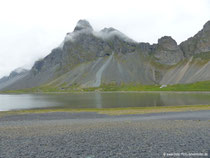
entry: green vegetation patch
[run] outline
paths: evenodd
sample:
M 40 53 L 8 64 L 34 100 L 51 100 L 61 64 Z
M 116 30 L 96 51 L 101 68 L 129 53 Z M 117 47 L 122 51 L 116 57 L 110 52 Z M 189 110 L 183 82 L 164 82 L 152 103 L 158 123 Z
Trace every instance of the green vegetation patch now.
M 167 87 L 163 88 L 162 89 L 162 90 L 171 91 L 210 91 L 210 81 L 201 81 L 203 82 L 199 82 L 188 84 L 184 84 L 168 85 Z
M 116 84 L 117 83 L 109 84 L 104 84 L 99 87 L 83 88 L 79 87 L 79 85 L 74 85 L 68 86 L 65 84 L 64 84 L 60 86 L 45 85 L 38 87 L 28 89 L 16 90 L 6 91 L 0 92 L 1 93 L 48 93 L 61 93 L 82 92 L 101 91 L 210 91 L 210 81 L 203 81 L 194 83 L 186 84 L 181 84 L 171 85 L 167 85 L 167 87 L 159 88 L 162 86 L 160 85 L 143 85 L 138 83 L 124 84 L 126 83 Z
M 87 91 L 210 91 L 210 81 L 201 81 L 203 82 L 199 82 L 188 84 L 181 84 L 171 85 L 167 85 L 167 87 L 159 88 L 162 86 L 160 85 L 151 85 L 133 84 L 122 84 L 116 85 L 118 84 L 113 84 L 103 85 L 97 88 L 86 88 L 82 90 Z
M 85 88 L 82 90 L 87 91 L 155 91 L 160 90 L 160 85 L 150 85 L 134 84 L 136 83 L 130 84 L 116 84 L 112 83 L 114 84 L 103 84 L 102 86 L 93 88 Z
M 95 112 L 99 114 L 116 115 L 121 115 L 140 114 L 156 113 L 169 112 L 173 112 L 190 111 L 209 110 L 210 110 L 210 105 L 190 105 L 188 106 L 164 106 L 146 107 L 138 107 L 120 108 L 109 108 L 95 109 L 97 108 L 89 109 L 48 109 L 44 109 L 26 110 L 12 111 L 4 112 L 0 112 L 0 117 L 11 115 L 34 114 L 35 113 L 43 113 L 62 112 L 68 112 L 72 113 L 83 112 Z

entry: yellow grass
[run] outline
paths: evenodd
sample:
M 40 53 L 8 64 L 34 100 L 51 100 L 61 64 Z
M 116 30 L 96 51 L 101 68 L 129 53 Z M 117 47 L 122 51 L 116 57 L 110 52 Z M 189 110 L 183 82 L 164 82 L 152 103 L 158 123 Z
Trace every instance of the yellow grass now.
M 44 109 L 26 110 L 10 111 L 4 112 L 0 112 L 0 116 L 15 115 L 28 114 L 39 113 L 43 113 L 62 112 L 68 112 L 72 113 L 83 112 L 95 112 L 100 114 L 115 115 L 121 115 L 140 114 L 156 113 L 169 112 L 175 112 L 190 111 L 209 110 L 210 110 L 210 105 L 192 105 L 190 106 L 172 106 L 146 107 L 141 107 L 117 108 L 111 108 L 95 109 L 97 108 L 89 109 Z

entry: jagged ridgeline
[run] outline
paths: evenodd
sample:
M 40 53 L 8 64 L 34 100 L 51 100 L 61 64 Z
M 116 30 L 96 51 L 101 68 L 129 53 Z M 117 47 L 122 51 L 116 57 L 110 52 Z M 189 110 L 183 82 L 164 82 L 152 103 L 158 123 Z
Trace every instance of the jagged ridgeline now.
M 36 62 L 35 63 L 30 71 L 21 71 L 21 73 L 9 77 L 5 77 L 0 80 L 0 90 L 13 90 L 44 86 L 51 87 L 56 87 L 62 89 L 74 87 L 84 88 L 93 87 L 98 87 L 111 84 L 120 85 L 138 84 L 145 85 L 161 85 L 191 83 L 199 81 L 205 81 L 210 80 L 210 21 L 205 24 L 202 30 L 192 37 L 178 45 L 175 40 L 168 36 L 165 36 L 159 39 L 157 44 L 139 43 L 131 39 L 119 31 L 113 28 L 105 28 L 99 32 L 95 32 L 87 20 L 79 20 L 73 32 L 67 34 L 64 40 L 60 46 L 52 50 L 50 54 L 43 59 Z

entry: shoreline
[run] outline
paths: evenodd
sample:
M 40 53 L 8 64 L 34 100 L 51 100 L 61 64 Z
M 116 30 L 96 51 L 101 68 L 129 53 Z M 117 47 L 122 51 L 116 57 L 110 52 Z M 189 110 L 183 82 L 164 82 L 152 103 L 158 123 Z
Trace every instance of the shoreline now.
M 111 115 L 102 113 L 92 112 L 67 112 L 59 111 L 55 112 L 37 113 L 27 113 L 8 115 L 0 116 L 0 127 L 5 125 L 12 124 L 26 124 L 30 123 L 34 124 L 34 123 L 38 125 L 43 123 L 44 122 L 50 122 L 48 123 L 56 122 L 58 123 L 64 121 L 68 121 L 72 123 L 77 123 L 81 122 L 81 123 L 108 122 L 130 121 L 155 121 L 162 120 L 169 121 L 167 120 L 176 121 L 178 120 L 183 121 L 191 120 L 196 121 L 210 121 L 210 108 L 209 110 L 187 111 L 166 112 L 152 113 L 140 113 L 136 114 L 120 115 Z
M 0 92 L 0 95 L 17 94 L 63 94 L 78 93 L 194 93 L 192 94 L 201 93 L 208 93 L 206 94 L 210 93 L 210 91 L 79 91 L 65 92 L 61 92 L 57 91 L 59 92 Z
M 4 111 L 0 111 L 0 117 L 3 117 L 9 115 L 21 115 L 25 114 L 44 113 L 64 112 L 72 113 L 91 112 L 98 113 L 96 114 L 115 115 L 123 115 L 142 114 L 162 113 L 171 112 L 178 112 L 197 111 L 203 111 L 210 110 L 210 105 L 187 105 L 183 106 L 162 106 L 156 107 L 158 106 L 150 107 L 137 107 L 117 108 L 105 108 L 99 109 L 95 108 L 73 109 L 38 109 L 20 110 Z

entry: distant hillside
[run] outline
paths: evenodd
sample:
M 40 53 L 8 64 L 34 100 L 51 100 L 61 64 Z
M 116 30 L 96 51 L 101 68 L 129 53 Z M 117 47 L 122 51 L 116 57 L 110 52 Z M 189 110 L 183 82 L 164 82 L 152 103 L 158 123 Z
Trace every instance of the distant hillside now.
M 9 76 L 6 76 L 0 79 L 0 89 L 4 87 L 6 87 L 14 83 L 16 83 L 16 81 L 18 81 L 24 77 L 26 76 L 26 74 L 30 71 L 22 68 L 18 68 L 16 69 L 15 70 L 11 72 Z

